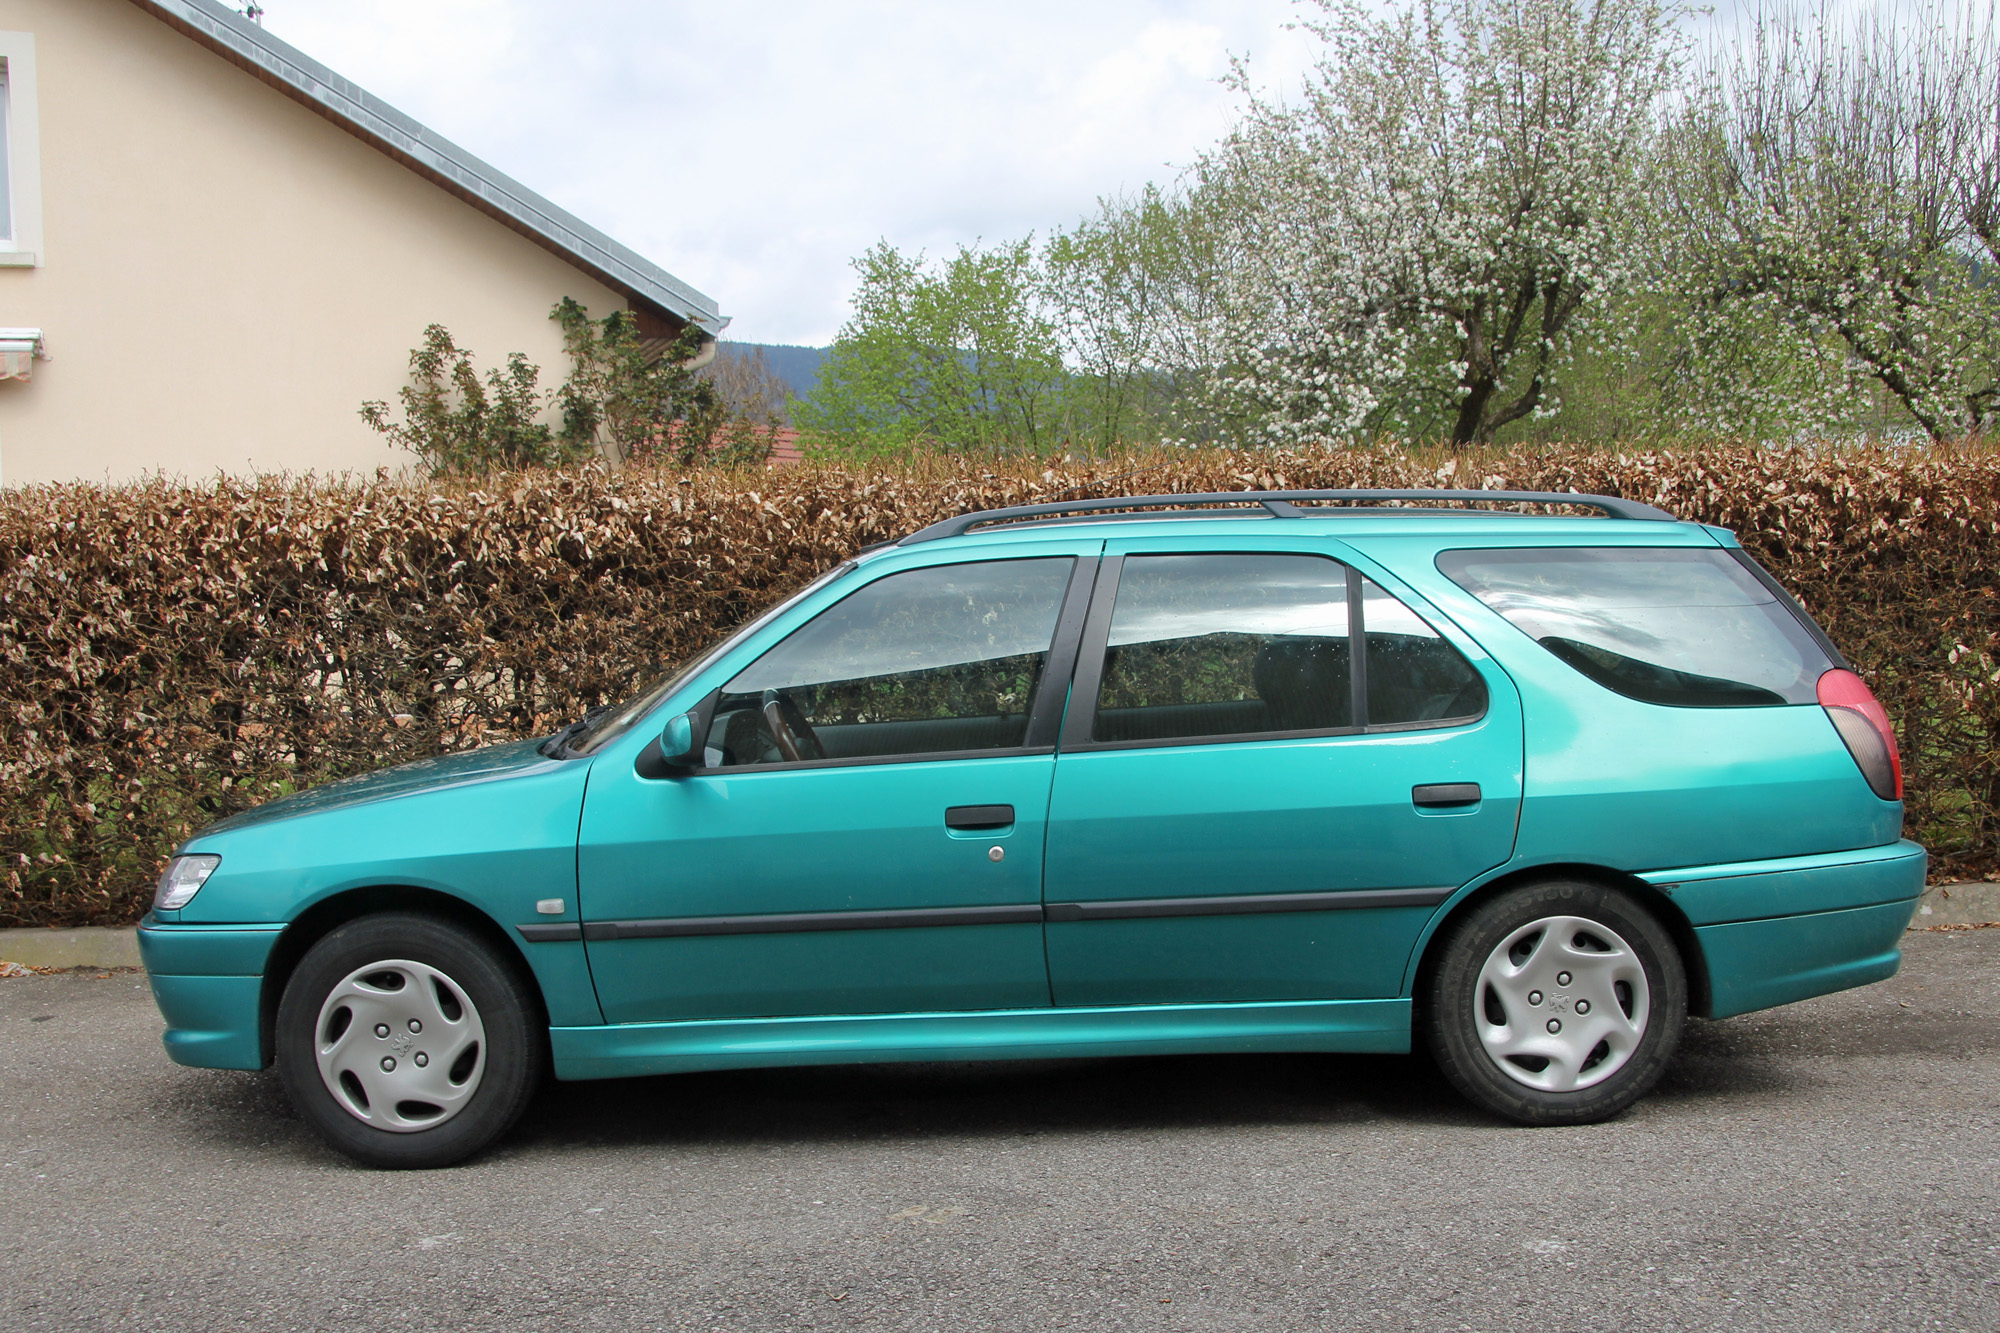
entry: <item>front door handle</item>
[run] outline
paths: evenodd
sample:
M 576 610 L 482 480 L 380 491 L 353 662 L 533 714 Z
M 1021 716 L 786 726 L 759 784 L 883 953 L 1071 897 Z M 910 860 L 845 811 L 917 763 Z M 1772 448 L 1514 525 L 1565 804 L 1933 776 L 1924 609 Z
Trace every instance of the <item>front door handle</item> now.
M 950 829 L 971 830 L 995 829 L 1010 826 L 1015 822 L 1014 806 L 1009 805 L 950 806 L 945 813 L 945 826 Z
M 1476 783 L 1420 784 L 1412 788 L 1412 802 L 1419 808 L 1432 809 L 1462 807 L 1478 804 L 1482 798 L 1481 787 Z

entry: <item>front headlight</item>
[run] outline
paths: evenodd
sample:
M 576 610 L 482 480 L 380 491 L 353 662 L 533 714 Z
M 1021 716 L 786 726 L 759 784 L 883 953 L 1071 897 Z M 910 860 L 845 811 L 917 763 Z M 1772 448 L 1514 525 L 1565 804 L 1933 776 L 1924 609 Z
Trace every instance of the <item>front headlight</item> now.
M 158 883 L 154 905 L 156 910 L 176 910 L 186 905 L 220 864 L 221 856 L 212 854 L 178 855 L 170 860 Z

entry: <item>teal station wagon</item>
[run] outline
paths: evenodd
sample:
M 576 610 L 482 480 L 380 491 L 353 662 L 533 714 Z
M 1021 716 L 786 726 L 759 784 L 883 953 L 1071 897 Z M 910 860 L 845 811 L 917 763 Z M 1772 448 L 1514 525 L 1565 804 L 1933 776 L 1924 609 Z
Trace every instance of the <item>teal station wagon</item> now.
M 1497 492 L 1317 492 L 1126 498 L 970 513 L 858 555 L 631 701 L 547 739 L 446 756 L 318 788 L 215 823 L 178 849 L 139 937 L 173 1059 L 191 1066 L 277 1070 L 301 1113 L 341 1152 L 383 1166 L 440 1166 L 504 1134 L 541 1081 L 814 1063 L 1259 1051 L 1407 1052 L 1419 1035 L 1450 1081 L 1486 1111 L 1526 1124 L 1581 1123 L 1619 1113 L 1660 1078 L 1689 1014 L 1720 1018 L 1890 977 L 1925 877 L 1924 849 L 1901 839 L 1901 768 L 1887 716 L 1817 625 L 1726 533 L 1613 497 Z

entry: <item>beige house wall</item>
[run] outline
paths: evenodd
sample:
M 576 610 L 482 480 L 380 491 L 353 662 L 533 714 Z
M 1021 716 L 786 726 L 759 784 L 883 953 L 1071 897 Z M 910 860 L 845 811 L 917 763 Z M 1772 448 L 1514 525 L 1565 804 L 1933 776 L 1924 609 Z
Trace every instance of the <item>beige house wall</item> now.
M 601 315 L 627 306 L 624 297 L 124 0 L 0 0 L 0 31 L 34 34 L 43 222 L 39 266 L 0 268 L 0 327 L 41 327 L 50 359 L 34 361 L 31 382 L 0 381 L 0 483 L 130 479 L 154 472 L 196 480 L 219 473 L 369 471 L 411 463 L 358 418 L 362 400 L 390 399 L 407 380 L 407 355 L 429 323 L 443 323 L 485 368 L 520 350 L 542 368 L 544 388 L 559 382 L 567 365 L 548 309 L 570 294 Z

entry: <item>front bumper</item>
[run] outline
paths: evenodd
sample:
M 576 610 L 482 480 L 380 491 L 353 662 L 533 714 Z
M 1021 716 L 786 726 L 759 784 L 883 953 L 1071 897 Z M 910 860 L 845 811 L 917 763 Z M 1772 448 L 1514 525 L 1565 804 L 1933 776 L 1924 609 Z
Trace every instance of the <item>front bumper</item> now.
M 137 931 L 140 952 L 157 1006 L 168 1026 L 162 1041 L 175 1062 L 195 1067 L 255 1070 L 267 1064 L 262 1031 L 263 969 L 283 925 L 188 926 L 164 923 L 149 917 Z
M 1642 876 L 1670 897 L 1688 917 L 1701 950 L 1708 981 L 1707 1017 L 1722 1018 L 1887 979 L 1901 966 L 1900 940 L 1915 912 L 1925 881 L 1927 855 L 1920 845 L 1906 840 L 1885 846 L 1809 857 L 1655 872 Z

